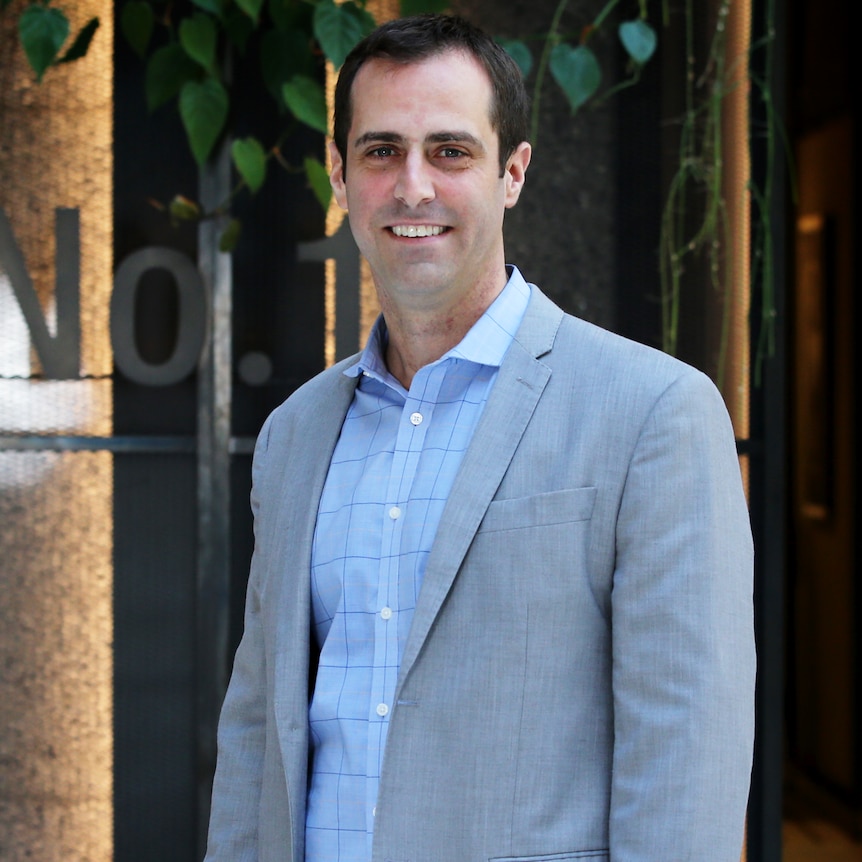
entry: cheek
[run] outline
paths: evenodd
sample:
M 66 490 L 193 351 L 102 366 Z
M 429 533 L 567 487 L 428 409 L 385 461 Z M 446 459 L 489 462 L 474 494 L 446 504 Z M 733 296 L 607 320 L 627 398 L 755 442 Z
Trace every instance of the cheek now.
M 384 176 L 375 176 L 371 182 L 368 178 L 353 175 L 350 182 L 346 184 L 344 194 L 345 201 L 349 206 L 351 212 L 356 216 L 362 214 L 367 217 L 376 210 L 381 208 L 388 199 L 386 193 Z

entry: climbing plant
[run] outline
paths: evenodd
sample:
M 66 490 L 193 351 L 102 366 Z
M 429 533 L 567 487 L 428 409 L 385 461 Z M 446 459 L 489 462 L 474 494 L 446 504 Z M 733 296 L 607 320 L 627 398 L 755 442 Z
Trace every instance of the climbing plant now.
M 18 32 L 21 45 L 37 80 L 41 81 L 50 68 L 68 63 L 85 56 L 99 25 L 99 18 L 93 17 L 69 40 L 71 29 L 69 18 L 61 7 L 50 0 L 38 0 L 25 6 L 18 16 Z M 6 12 L 12 4 L 12 0 L 0 0 L 0 12 Z
M 727 24 L 733 0 L 721 0 L 716 5 L 684 0 L 678 8 L 683 20 L 685 68 L 681 72 L 683 111 L 676 121 L 679 132 L 677 162 L 670 178 L 660 226 L 660 261 L 662 348 L 668 353 L 677 354 L 680 334 L 680 315 L 686 274 L 695 261 L 705 260 L 708 277 L 724 308 L 717 362 L 719 384 L 726 364 L 731 289 L 739 274 L 734 268 L 733 244 L 725 186 L 723 111 L 727 98 L 743 85 L 765 105 L 766 124 L 759 132 L 767 153 L 766 180 L 762 185 L 750 178 L 747 185 L 754 222 L 752 258 L 761 290 L 759 338 L 755 360 L 755 379 L 764 358 L 773 352 L 775 319 L 771 233 L 771 180 L 777 142 L 783 132 L 773 104 L 767 78 L 746 72 L 754 52 L 768 52 L 761 67 L 770 69 L 774 10 L 771 1 L 765 7 L 764 38 L 749 46 L 747 54 L 732 57 Z M 638 82 L 645 64 L 654 56 L 662 29 L 669 26 L 672 15 L 670 0 L 638 0 L 637 4 L 606 0 L 594 18 L 587 19 L 573 32 L 563 29 L 564 15 L 572 4 L 570 0 L 559 0 L 547 31 L 531 39 L 500 40 L 528 78 L 535 67 L 533 82 L 532 141 L 540 134 L 539 111 L 548 73 L 565 95 L 573 115 Z M 625 59 L 625 74 L 607 76 L 592 45 L 596 36 L 614 28 Z M 708 32 L 705 50 L 697 36 Z M 636 5 L 636 13 L 624 14 Z
M 353 45 L 376 25 L 365 0 L 124 0 L 118 10 L 121 34 L 145 65 L 146 100 L 150 112 L 172 105 L 178 110 L 193 157 L 203 167 L 225 136 L 230 142 L 230 154 L 238 179 L 228 198 L 212 212 L 204 212 L 198 202 L 177 194 L 165 207 L 175 221 L 227 215 L 237 194 L 258 192 L 274 168 L 302 171 L 322 207 L 328 206 L 331 192 L 325 167 L 317 157 L 307 156 L 301 165 L 288 164 L 281 151 L 286 140 L 301 125 L 326 134 L 328 113 L 323 85 L 323 65 L 328 61 L 337 70 Z M 769 68 L 774 0 L 765 3 L 764 39 L 750 46 L 748 56 L 730 56 L 726 24 L 733 0 L 719 0 L 718 5 L 681 0 L 686 64 L 680 77 L 684 91 L 676 167 L 670 180 L 661 223 L 660 250 L 662 346 L 668 353 L 677 353 L 684 279 L 690 261 L 705 260 L 715 292 L 726 296 L 735 277 L 724 180 L 722 112 L 725 99 L 740 86 L 749 87 L 764 100 L 766 123 L 759 133 L 766 142 L 767 159 L 773 162 L 781 128 L 771 98 L 767 76 L 740 75 L 740 68 L 758 50 L 769 55 L 759 68 Z M 571 27 L 572 5 L 581 10 L 590 4 L 559 0 L 547 29 L 531 38 L 500 39 L 534 89 L 530 134 L 534 144 L 540 133 L 540 108 L 549 76 L 566 97 L 572 116 L 637 83 L 672 18 L 671 0 L 605 0 L 596 14 Z M 100 23 L 91 18 L 70 40 L 70 22 L 58 0 L 36 0 L 24 6 L 18 20 L 21 45 L 38 81 L 52 68 L 84 57 Z M 752 256 L 763 288 L 757 365 L 772 351 L 775 321 L 770 213 L 772 167 L 769 163 L 764 186 L 748 181 L 754 224 Z M 234 138 L 229 127 L 231 108 L 238 98 L 231 74 L 239 62 L 256 64 L 259 83 L 270 95 L 282 121 L 276 140 L 265 140 L 261 133 Z M 625 57 L 625 71 L 607 73 L 593 47 L 596 38 L 613 30 Z M 443 10 L 447 0 L 400 0 L 400 14 Z M 220 240 L 224 251 L 233 248 L 239 237 L 240 223 L 231 218 Z M 695 34 L 712 33 L 699 57 Z M 720 352 L 724 352 L 728 322 L 725 314 Z M 13 0 L 0 0 L 0 10 L 6 11 Z
M 197 219 L 229 212 L 231 201 L 241 192 L 257 193 L 274 167 L 303 171 L 314 194 L 324 208 L 328 206 L 331 191 L 325 166 L 314 156 L 306 156 L 301 166 L 288 164 L 282 153 L 284 142 L 301 125 L 325 134 L 329 125 L 323 81 L 323 65 L 328 61 L 337 70 L 352 47 L 376 25 L 365 0 L 194 0 L 182 6 L 166 0 L 127 0 L 120 8 L 120 28 L 125 39 L 146 65 L 145 84 L 147 104 L 151 111 L 172 103 L 177 106 L 191 151 L 198 165 L 205 165 L 226 133 L 230 141 L 230 155 L 239 179 L 230 196 L 214 213 L 204 213 L 197 202 L 178 195 L 167 206 L 174 219 Z M 230 74 L 240 61 L 255 65 L 259 85 L 271 95 L 273 107 L 282 119 L 277 139 L 266 141 L 261 133 L 232 138 L 228 128 L 231 107 L 239 97 Z M 402 14 L 433 10 L 445 5 L 435 0 L 401 0 Z M 220 240 L 224 251 L 233 248 L 239 236 L 240 222 L 231 218 Z

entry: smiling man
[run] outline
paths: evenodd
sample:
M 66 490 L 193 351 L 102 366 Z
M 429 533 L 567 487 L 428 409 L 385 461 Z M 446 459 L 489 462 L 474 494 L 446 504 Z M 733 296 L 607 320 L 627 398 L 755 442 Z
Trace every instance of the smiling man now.
M 388 332 L 387 369 L 408 389 L 415 373 L 456 345 L 498 296 L 507 282 L 502 234 L 503 212 L 518 201 L 532 150 L 524 139 L 503 153 L 491 118 L 494 96 L 489 76 L 478 59 L 461 48 L 449 48 L 409 63 L 383 56 L 371 58 L 357 70 L 351 90 L 349 131 L 331 145 L 333 191 L 339 204 L 349 211 L 354 238 L 371 267 Z
M 616 862 L 739 862 L 752 753 L 754 671 L 751 538 L 730 423 L 718 392 L 691 367 L 566 315 L 504 260 L 504 211 L 518 202 L 530 159 L 525 88 L 516 66 L 489 37 L 456 17 L 422 16 L 388 23 L 362 41 L 346 60 L 337 83 L 331 183 L 374 278 L 382 311 L 364 350 L 301 387 L 267 419 L 256 448 L 252 492 L 256 542 L 247 596 L 245 629 L 222 713 L 207 859 L 309 862 L 458 862 L 592 859 Z

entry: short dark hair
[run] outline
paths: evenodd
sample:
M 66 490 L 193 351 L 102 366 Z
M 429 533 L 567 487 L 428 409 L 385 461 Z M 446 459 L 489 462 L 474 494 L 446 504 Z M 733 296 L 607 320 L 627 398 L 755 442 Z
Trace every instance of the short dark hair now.
M 364 63 L 371 59 L 383 59 L 406 65 L 417 62 L 450 50 L 461 51 L 475 58 L 487 72 L 492 86 L 492 103 L 490 109 L 490 122 L 499 139 L 501 176 L 508 159 L 520 143 L 528 139 L 529 121 L 529 100 L 519 67 L 499 44 L 483 31 L 459 17 L 439 14 L 422 14 L 393 20 L 380 26 L 356 45 L 348 55 L 340 70 L 335 90 L 334 105 L 334 141 L 344 163 L 347 158 L 347 138 L 352 120 L 351 92 L 354 79 Z

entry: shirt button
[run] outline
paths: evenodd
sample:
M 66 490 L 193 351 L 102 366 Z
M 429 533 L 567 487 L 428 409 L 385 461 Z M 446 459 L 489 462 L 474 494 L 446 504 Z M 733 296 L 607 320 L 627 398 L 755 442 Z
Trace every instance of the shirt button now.
M 418 426 L 423 420 L 422 414 L 418 412 L 413 412 L 410 417 L 410 421 L 414 426 Z
M 381 617 L 385 620 L 389 620 L 392 616 L 392 609 L 389 607 L 383 607 L 380 613 Z
M 383 717 L 387 715 L 389 710 L 388 706 L 384 703 L 380 703 L 376 708 L 376 711 L 379 716 Z
M 392 506 L 389 511 L 389 517 L 394 520 L 398 519 L 401 514 L 401 509 L 397 506 Z

